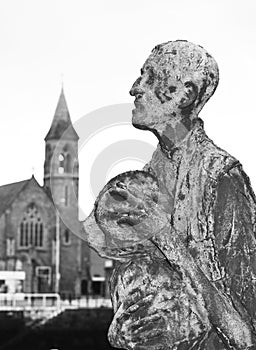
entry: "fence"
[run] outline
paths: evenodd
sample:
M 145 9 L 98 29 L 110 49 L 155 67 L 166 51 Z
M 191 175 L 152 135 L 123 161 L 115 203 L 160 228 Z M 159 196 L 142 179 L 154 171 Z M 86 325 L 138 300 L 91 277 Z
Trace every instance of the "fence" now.
M 36 310 L 41 311 L 49 310 L 47 311 L 55 310 L 61 310 L 61 302 L 59 294 L 54 294 L 18 293 L 0 293 L 0 311 L 27 311 Z

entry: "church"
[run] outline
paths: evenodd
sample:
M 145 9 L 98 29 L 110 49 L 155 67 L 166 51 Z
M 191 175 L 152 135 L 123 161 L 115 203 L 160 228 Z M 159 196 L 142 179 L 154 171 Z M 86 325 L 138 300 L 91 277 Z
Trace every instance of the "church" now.
M 30 179 L 0 186 L 0 292 L 49 293 L 59 293 L 65 297 L 93 294 L 104 295 L 106 291 L 105 277 L 106 267 L 111 268 L 111 264 L 97 257 L 80 237 L 82 226 L 78 218 L 78 199 L 79 177 L 78 150 L 78 136 L 72 124 L 63 89 L 62 88 L 51 126 L 45 138 L 44 183 L 41 187 L 33 175 Z

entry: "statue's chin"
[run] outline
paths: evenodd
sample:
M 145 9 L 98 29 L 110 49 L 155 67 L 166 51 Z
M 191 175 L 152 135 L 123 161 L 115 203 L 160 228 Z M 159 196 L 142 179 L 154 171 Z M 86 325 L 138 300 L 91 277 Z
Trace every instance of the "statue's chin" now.
M 133 113 L 132 120 L 132 125 L 136 128 L 144 130 L 149 130 L 149 128 L 145 122 L 145 118 L 146 119 L 145 113 L 142 113 L 136 109 L 134 109 L 132 113 Z
M 150 115 L 148 115 L 148 114 L 144 108 L 134 108 L 132 112 L 132 124 L 135 128 L 149 131 L 154 132 L 155 127 L 155 123 L 154 118 Z

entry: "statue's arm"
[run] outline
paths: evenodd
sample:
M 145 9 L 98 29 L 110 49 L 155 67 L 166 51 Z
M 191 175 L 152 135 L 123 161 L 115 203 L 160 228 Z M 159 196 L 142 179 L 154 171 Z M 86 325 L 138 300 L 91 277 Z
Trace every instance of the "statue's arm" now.
M 219 268 L 222 274 L 222 278 L 217 284 L 225 286 L 221 290 L 215 286 L 213 282 L 208 279 L 202 271 L 179 238 L 178 233 L 167 227 L 164 232 L 154 237 L 154 242 L 159 246 L 170 262 L 177 264 L 181 269 L 186 277 L 193 281 L 201 292 L 209 314 L 208 316 L 218 333 L 227 338 L 234 343 L 236 349 L 246 348 L 255 344 L 256 292 L 255 278 L 256 274 L 256 255 L 255 222 L 256 210 L 255 197 L 248 178 L 239 164 L 219 179 L 216 199 L 213 206 L 214 218 L 214 241 L 215 257 L 218 261 Z
M 177 233 L 168 227 L 161 234 L 154 237 L 154 241 L 162 250 L 170 262 L 177 264 L 188 278 L 196 284 L 206 304 L 211 322 L 218 332 L 235 344 L 235 349 L 242 349 L 253 345 L 255 341 L 256 289 L 255 283 L 256 267 L 255 216 L 256 211 L 255 198 L 248 178 L 240 166 L 236 166 L 223 176 L 219 181 L 217 188 L 217 194 L 213 209 L 214 215 L 214 239 L 215 256 L 222 274 L 222 280 L 217 283 L 225 287 L 221 290 L 217 289 L 213 282 L 209 281 L 181 241 Z
M 216 201 L 214 209 L 214 224 L 215 246 L 216 254 L 222 277 L 221 281 L 225 288 L 228 292 L 234 304 L 238 306 L 242 303 L 245 307 L 254 324 L 256 317 L 256 287 L 255 283 L 256 269 L 256 255 L 255 222 L 256 210 L 255 197 L 249 179 L 240 165 L 230 170 L 219 182 Z
M 241 308 L 238 311 L 229 297 L 224 293 L 216 288 L 208 279 L 194 260 L 183 243 L 179 238 L 178 233 L 173 231 L 168 224 L 163 230 L 152 238 L 152 242 L 157 245 L 166 257 L 169 262 L 179 267 L 185 281 L 192 282 L 202 297 L 201 303 L 205 305 L 208 312 L 208 318 L 222 339 L 228 341 L 230 345 L 230 349 L 234 348 L 239 350 L 251 348 L 256 344 L 256 339 L 250 318 L 248 316 L 247 312 Z

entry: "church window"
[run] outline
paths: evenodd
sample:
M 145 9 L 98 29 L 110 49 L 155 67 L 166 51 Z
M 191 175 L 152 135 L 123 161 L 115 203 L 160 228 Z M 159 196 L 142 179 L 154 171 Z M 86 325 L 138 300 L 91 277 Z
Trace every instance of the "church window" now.
M 60 153 L 58 158 L 59 162 L 58 172 L 59 174 L 63 174 L 64 173 L 65 165 L 65 158 L 64 154 Z
M 69 149 L 70 148 L 66 145 L 63 149 L 62 153 L 59 154 L 58 159 L 58 173 L 60 174 L 67 173 L 71 173 L 72 171 L 72 158 Z
M 34 231 L 34 222 L 30 222 L 30 233 L 31 233 Z M 33 243 L 34 238 L 32 234 L 31 234 L 30 235 L 30 244 L 32 247 Z
M 32 246 L 37 247 L 43 247 L 44 243 L 44 238 L 43 236 L 44 232 L 44 228 L 42 220 L 40 214 L 37 209 L 37 208 L 34 203 L 31 203 L 27 208 L 24 216 L 20 224 L 19 231 L 19 246 L 22 247 L 28 247 Z
M 40 223 L 39 228 L 39 246 L 42 247 L 43 245 L 43 225 L 44 224 Z
M 67 173 L 71 173 L 71 155 L 68 153 L 66 156 L 65 163 L 65 167 L 64 171 Z
M 67 228 L 64 233 L 64 244 L 68 245 L 72 243 L 71 242 L 70 232 Z
M 38 243 L 39 237 L 39 231 L 38 233 L 39 229 L 38 231 L 39 226 L 38 228 L 38 222 L 36 222 L 35 225 L 35 242 L 37 246 L 39 242 Z
M 29 223 L 25 222 L 25 245 L 28 246 L 29 244 L 29 238 L 28 233 L 29 235 L 28 228 L 28 224 Z
M 20 227 L 20 240 L 19 244 L 20 246 L 24 246 L 24 222 L 21 222 Z
M 11 257 L 15 255 L 15 242 L 13 238 L 7 238 L 6 245 L 6 255 L 9 257 Z

